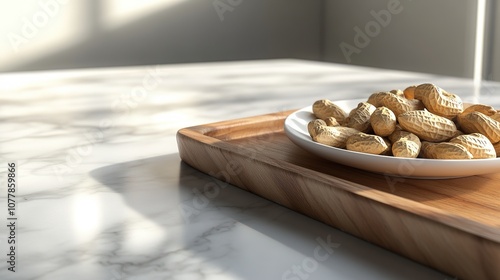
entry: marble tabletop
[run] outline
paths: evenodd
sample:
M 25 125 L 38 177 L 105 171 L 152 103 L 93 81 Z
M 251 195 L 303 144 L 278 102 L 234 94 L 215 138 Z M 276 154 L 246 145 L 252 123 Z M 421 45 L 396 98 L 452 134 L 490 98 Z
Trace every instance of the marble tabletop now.
M 424 82 L 433 82 L 469 101 L 500 105 L 499 85 L 495 83 L 475 87 L 471 80 L 406 72 L 295 60 L 254 61 L 112 68 L 1 74 L 0 79 L 0 222 L 0 279 L 219 279 L 455 279 L 402 257 L 230 185 L 209 196 L 201 193 L 205 185 L 222 183 L 180 162 L 174 133 L 183 127 L 304 107 L 319 98 L 342 99 L 365 97 L 372 92 L 400 88 Z M 16 178 L 14 189 L 10 193 L 7 184 L 10 175 Z M 9 163 L 15 163 L 15 173 L 7 167 Z

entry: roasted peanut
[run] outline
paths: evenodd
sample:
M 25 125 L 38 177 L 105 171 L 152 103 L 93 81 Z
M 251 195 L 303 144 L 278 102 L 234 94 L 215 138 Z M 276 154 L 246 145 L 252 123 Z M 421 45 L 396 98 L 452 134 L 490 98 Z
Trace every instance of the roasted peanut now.
M 464 109 L 464 111 L 458 115 L 457 116 L 457 121 L 460 127 L 463 125 L 467 126 L 468 124 L 465 120 L 466 117 L 471 113 L 476 112 L 480 112 L 488 116 L 492 116 L 496 114 L 497 112 L 494 108 L 488 105 L 480 104 L 474 104 Z
M 463 133 L 462 131 L 457 129 L 457 130 L 453 136 L 452 137 L 452 138 L 462 135 L 464 135 L 464 131 Z
M 386 107 L 382 106 L 377 108 L 371 115 L 370 120 L 371 125 L 375 134 L 383 137 L 388 136 L 393 133 L 396 128 L 396 116 L 391 110 Z
M 313 137 L 313 140 L 319 143 L 339 148 L 345 148 L 347 139 L 352 135 L 359 133 L 359 131 L 355 129 L 347 127 L 338 127 L 322 126 L 317 128 L 315 137 Z
M 500 112 L 498 112 L 494 114 L 490 116 L 490 117 L 496 121 L 499 121 L 500 123 Z
M 495 148 L 496 156 L 499 157 L 500 157 L 500 141 L 499 143 L 493 144 L 494 148 Z
M 388 136 L 389 140 L 393 143 L 403 138 L 408 140 L 416 142 L 420 144 L 420 140 L 417 135 L 414 134 L 410 132 L 404 130 L 399 126 L 397 126 L 395 131 L 390 135 Z
M 337 119 L 333 117 L 329 117 L 324 120 L 327 126 L 331 126 L 335 127 L 337 126 L 341 126 L 341 124 L 336 120 Z
M 341 108 L 328 99 L 322 99 L 322 100 L 315 101 L 312 107 L 313 112 L 316 117 L 320 119 L 325 119 L 330 117 L 334 117 L 340 124 L 343 124 L 347 115 L 347 113 Z
M 403 91 L 399 89 L 393 89 L 395 90 L 391 90 L 390 93 L 393 94 L 398 95 L 396 96 L 402 97 L 404 98 L 405 96 Z
M 368 134 L 360 132 L 351 136 L 347 139 L 346 146 L 348 150 L 378 155 L 387 152 L 389 149 L 388 143 L 381 137 L 376 135 Z
M 392 153 L 394 157 L 407 158 L 415 158 L 419 156 L 421 146 L 417 143 L 413 141 L 404 140 L 400 140 L 398 141 L 393 143 L 392 146 Z
M 408 86 L 404 91 L 398 90 L 372 93 L 366 102 L 359 103 L 357 107 L 351 110 L 348 114 L 338 106 L 326 99 L 316 101 L 313 105 L 313 111 L 317 119 L 308 123 L 308 131 L 314 141 L 339 148 L 346 148 L 353 151 L 381 155 L 392 155 L 396 157 L 414 158 L 418 156 L 433 159 L 469 159 L 492 158 L 500 156 L 500 110 L 496 110 L 490 106 L 479 104 L 464 106 L 461 99 L 457 95 L 447 92 L 434 84 L 423 84 L 416 86 Z
M 383 152 L 380 155 L 392 156 L 392 144 L 387 138 L 383 137 L 382 139 L 383 139 L 388 148 Z
M 309 122 L 307 127 L 308 129 L 308 131 L 311 137 L 313 138 L 316 136 L 318 128 L 322 127 L 320 126 L 325 126 L 327 125 L 326 122 L 321 119 L 316 119 Z
M 398 116 L 398 121 L 401 127 L 405 130 L 415 134 L 422 140 L 433 142 L 442 142 L 451 139 L 456 133 L 457 129 L 454 122 L 446 118 L 439 116 L 427 111 L 409 111 Z
M 443 142 L 439 143 L 435 143 L 424 141 L 422 144 L 421 153 L 424 158 L 435 159 L 472 159 L 473 155 L 462 145 L 457 143 Z
M 404 95 L 406 98 L 411 100 L 414 99 L 414 95 L 415 89 L 417 86 L 415 85 L 407 87 L 404 91 L 403 90 Z
M 419 100 L 411 100 L 404 97 L 396 93 L 386 92 L 378 92 L 374 93 L 369 97 L 367 102 L 375 106 L 375 107 L 379 107 L 384 106 L 388 108 L 397 116 L 407 111 L 420 110 L 424 109 L 423 103 Z
M 475 127 L 468 118 L 468 115 L 474 112 L 479 112 L 484 114 L 487 116 L 491 116 L 495 115 L 497 111 L 492 107 L 487 105 L 481 104 L 474 104 L 470 106 L 464 109 L 464 110 L 461 114 L 457 115 L 457 122 L 460 128 L 468 133 L 472 133 L 476 132 L 476 128 Z
M 419 100 L 412 100 L 393 94 L 387 94 L 382 100 L 382 105 L 390 109 L 396 116 L 396 117 L 405 112 L 424 109 L 424 107 L 423 103 Z
M 382 101 L 383 98 L 388 94 L 390 93 L 386 92 L 377 92 L 372 94 L 371 94 L 368 99 L 367 102 L 371 104 L 376 107 L 378 107 L 383 106 Z
M 471 134 L 461 135 L 451 139 L 449 143 L 457 143 L 462 145 L 472 154 L 474 159 L 492 158 L 496 158 L 496 153 L 495 149 L 489 139 L 485 136 L 479 133 L 473 133 Z
M 481 104 L 474 104 L 470 106 L 469 106 L 463 110 L 464 111 L 457 116 L 459 118 L 465 116 L 470 113 L 475 112 L 480 112 L 488 116 L 491 116 L 497 113 L 497 112 L 492 106 Z
M 459 118 L 459 123 L 463 131 L 467 133 L 480 133 L 487 137 L 492 143 L 500 142 L 500 122 L 499 122 L 484 114 L 476 111 L 468 114 Z
M 419 138 L 415 134 L 402 130 L 398 129 L 392 133 L 389 137 L 392 143 L 392 153 L 395 157 L 414 158 L 418 157 L 421 147 L 421 142 Z
M 352 110 L 346 120 L 346 126 L 353 128 L 361 132 L 371 132 L 370 115 L 377 109 L 373 105 L 367 102 L 362 102 L 353 110 Z
M 443 90 L 437 86 L 432 84 L 421 84 L 415 88 L 414 93 L 414 98 L 422 101 L 425 106 L 430 112 L 443 117 L 450 119 L 463 112 L 463 103 L 459 96 L 447 92 Z

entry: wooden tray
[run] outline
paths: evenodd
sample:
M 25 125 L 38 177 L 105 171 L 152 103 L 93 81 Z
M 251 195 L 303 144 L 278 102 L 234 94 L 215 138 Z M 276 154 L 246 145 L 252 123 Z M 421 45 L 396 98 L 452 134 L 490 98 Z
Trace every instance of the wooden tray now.
M 186 163 L 203 172 L 313 218 L 416 261 L 462 279 L 500 279 L 500 173 L 444 180 L 422 180 L 391 177 L 368 172 L 326 161 L 303 150 L 289 141 L 283 130 L 284 119 L 293 111 L 284 112 L 185 128 L 178 131 L 177 138 L 180 156 Z

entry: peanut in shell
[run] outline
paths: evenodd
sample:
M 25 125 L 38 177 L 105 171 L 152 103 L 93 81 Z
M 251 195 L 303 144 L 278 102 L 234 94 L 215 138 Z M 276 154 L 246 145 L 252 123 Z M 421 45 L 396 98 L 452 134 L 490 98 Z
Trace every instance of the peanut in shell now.
M 346 146 L 348 150 L 377 155 L 385 153 L 389 150 L 389 146 L 387 142 L 381 137 L 376 135 L 363 133 L 361 132 L 351 136 L 347 139 Z
M 318 130 L 321 126 L 325 126 L 327 125 L 325 121 L 321 119 L 316 119 L 309 122 L 307 128 L 310 135 L 313 139 L 316 135 Z
M 337 121 L 335 117 L 331 117 L 324 119 L 324 120 L 327 126 L 331 126 L 335 127 L 337 126 L 341 126 L 341 124 Z
M 365 132 L 366 133 L 371 131 L 371 127 L 370 120 L 371 115 L 377 108 L 371 104 L 367 102 L 362 102 L 358 104 L 357 108 L 353 109 L 350 113 L 346 120 L 346 126 L 357 130 L 361 132 Z
M 312 137 L 314 141 L 330 146 L 340 148 L 346 148 L 346 143 L 348 138 L 353 135 L 359 133 L 359 131 L 355 129 L 347 127 L 338 127 L 322 126 L 317 129 L 315 137 Z
M 466 134 L 455 137 L 450 140 L 450 143 L 457 143 L 462 145 L 472 154 L 474 159 L 495 158 L 496 156 L 496 152 L 494 147 L 487 137 L 479 133 L 473 133 L 471 134 Z
M 435 143 L 424 141 L 421 148 L 421 154 L 424 158 L 435 159 L 472 159 L 473 155 L 467 150 L 467 148 L 462 145 L 457 143 L 445 142 Z
M 372 104 L 376 107 L 384 106 L 388 108 L 397 116 L 407 111 L 420 110 L 424 109 L 424 104 L 419 100 L 412 100 L 408 99 L 403 96 L 389 92 L 379 92 L 371 95 L 367 102 Z
M 345 112 L 342 108 L 335 104 L 331 101 L 327 99 L 320 99 L 322 100 L 318 100 L 313 104 L 312 109 L 315 116 L 320 119 L 326 119 L 330 117 L 334 117 L 340 124 L 343 124 L 347 116 L 347 112 Z
M 413 86 L 410 86 L 404 89 L 403 93 L 404 93 L 405 98 L 410 99 L 410 100 L 414 99 L 415 89 L 417 86 L 415 85 L 411 85 Z
M 491 116 L 497 113 L 497 112 L 492 106 L 481 104 L 473 104 L 462 110 L 464 111 L 457 116 L 459 118 L 465 116 L 470 113 L 475 112 L 480 112 L 488 116 Z
M 500 122 L 499 122 L 484 114 L 480 112 L 476 111 L 468 114 L 464 117 L 459 118 L 459 123 L 463 131 L 467 133 L 481 133 L 489 139 L 491 143 L 495 143 L 500 142 Z
M 414 100 L 406 99 L 406 98 L 395 95 L 388 95 L 382 100 L 382 104 L 386 107 L 393 111 L 396 116 L 398 116 L 401 114 L 409 111 L 420 110 L 424 109 L 423 103 L 419 100 Z
M 400 140 L 395 142 L 392 144 L 392 153 L 394 157 L 407 158 L 417 158 L 420 153 L 421 146 L 416 142 L 412 141 L 404 140 Z
M 420 146 L 420 140 L 418 136 L 412 133 L 401 129 L 401 127 L 397 127 L 397 128 L 392 134 L 388 136 L 389 140 L 393 143 L 398 141 L 401 139 L 406 139 L 410 141 L 413 141 L 419 144 Z
M 491 118 L 495 120 L 500 122 L 500 113 L 498 112 L 490 116 Z
M 404 92 L 402 90 L 398 89 L 394 89 L 388 92 L 395 95 L 396 95 L 400 97 L 405 97 Z
M 439 87 L 433 84 L 421 84 L 415 88 L 414 93 L 414 98 L 422 101 L 426 108 L 426 109 L 435 114 L 446 118 L 451 119 L 464 111 L 463 102 L 459 96 L 451 93 L 446 92 Z
M 369 103 L 376 107 L 378 107 L 383 106 L 382 101 L 383 97 L 384 99 L 387 94 L 391 94 L 387 92 L 377 92 L 370 95 L 367 101 Z
M 500 142 L 499 142 L 495 144 L 493 144 L 494 150 L 495 148 L 496 156 L 499 157 L 500 157 Z
M 395 130 L 389 137 L 392 143 L 392 152 L 393 156 L 397 157 L 412 158 L 416 158 L 420 153 L 421 146 L 421 142 L 419 138 L 415 134 L 399 129 Z
M 422 140 L 433 142 L 440 142 L 449 140 L 456 134 L 457 128 L 454 122 L 446 118 L 439 116 L 427 111 L 419 110 L 415 111 L 409 111 L 398 116 L 398 121 L 401 128 L 418 136 Z
M 388 136 L 394 132 L 396 128 L 396 124 L 397 122 L 395 114 L 391 110 L 386 107 L 382 106 L 377 108 L 370 116 L 370 122 L 373 130 L 375 134 L 384 137 Z

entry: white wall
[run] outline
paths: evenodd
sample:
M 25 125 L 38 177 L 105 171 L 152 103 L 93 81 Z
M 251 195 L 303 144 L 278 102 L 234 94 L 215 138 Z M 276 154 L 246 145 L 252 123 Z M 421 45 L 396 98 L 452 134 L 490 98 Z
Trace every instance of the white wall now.
M 489 17 L 488 18 L 491 22 L 491 27 L 486 31 L 486 36 L 485 67 L 484 71 L 485 77 L 491 80 L 500 81 L 500 18 L 497 16 L 500 15 L 500 3 L 498 3 L 498 0 L 491 0 L 488 2 L 492 5 L 488 7 L 489 13 Z
M 345 0 L 343 1 L 327 1 L 326 34 L 326 60 L 328 61 L 431 73 L 450 75 L 462 77 L 473 77 L 474 53 L 476 2 L 468 0 L 373 0 L 369 1 L 359 0 Z M 380 30 L 373 26 L 376 21 L 371 13 L 378 13 L 382 10 L 386 11 L 392 10 L 390 21 L 382 21 L 386 26 L 378 25 Z M 371 35 L 368 44 L 359 39 L 357 47 L 354 39 L 357 33 L 353 28 L 358 27 L 363 31 L 368 23 L 370 27 Z M 349 56 L 344 54 L 340 47 L 342 42 L 349 44 L 357 49 L 346 47 L 351 50 L 344 53 L 354 52 Z
M 299 58 L 423 72 L 466 77 L 473 77 L 476 1 L 464 0 L 223 0 L 24 0 L 20 1 L 4 1 L 0 3 L 0 72 L 51 69 L 195 62 L 250 59 L 283 58 Z M 500 21 L 494 16 L 500 14 L 500 5 L 496 4 L 492 16 L 495 26 L 487 35 L 490 57 L 486 57 L 485 77 L 500 80 Z M 366 34 L 367 23 L 372 33 L 368 42 L 354 41 L 358 33 L 353 29 L 358 26 Z M 386 18 L 375 20 L 373 13 L 391 15 L 390 22 Z M 342 53 L 341 43 L 348 54 Z M 385 20 L 377 27 L 375 23 Z M 498 0 L 489 0 L 491 4 Z
M 0 71 L 17 71 L 47 69 L 174 63 L 209 61 L 292 57 L 307 59 L 320 59 L 321 39 L 321 0 L 50 0 L 23 0 L 0 3 L 0 60 Z

